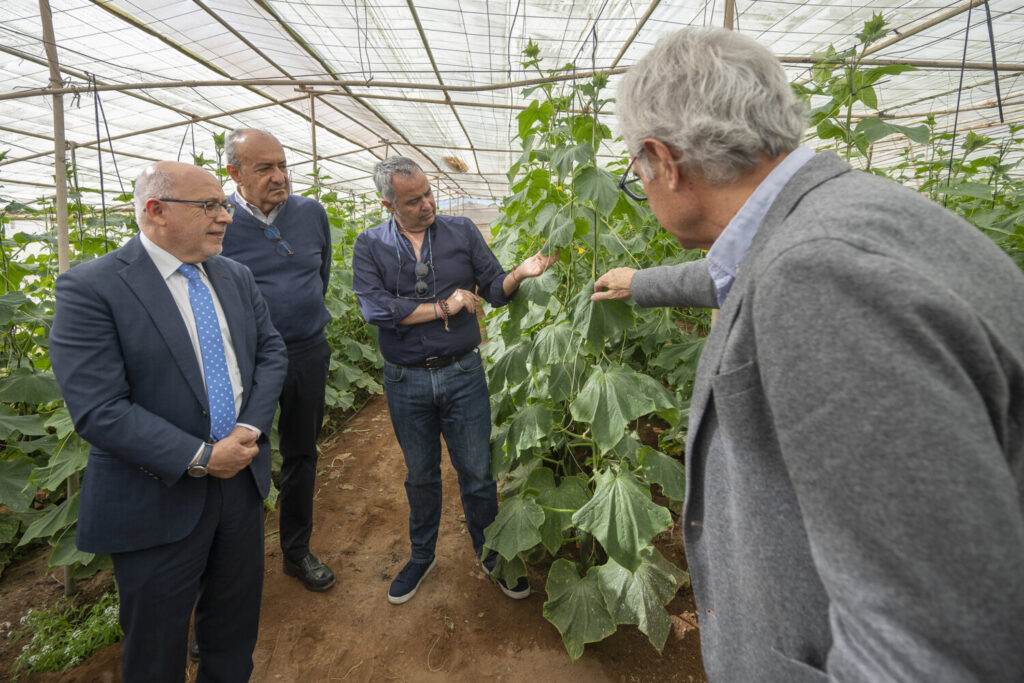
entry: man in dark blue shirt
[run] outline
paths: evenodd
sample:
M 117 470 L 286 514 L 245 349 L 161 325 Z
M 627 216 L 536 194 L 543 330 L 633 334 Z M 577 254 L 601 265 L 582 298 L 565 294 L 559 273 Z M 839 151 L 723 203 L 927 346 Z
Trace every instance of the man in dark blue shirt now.
M 391 584 L 387 600 L 396 605 L 412 599 L 421 581 L 433 567 L 442 504 L 440 435 L 444 436 L 452 463 L 458 474 L 462 504 L 476 556 L 482 557 L 485 529 L 497 515 L 497 488 L 490 471 L 490 407 L 485 375 L 477 348 L 481 340 L 477 313 L 484 299 L 496 307 L 507 304 L 524 278 L 540 276 L 559 256 L 535 254 L 506 274 L 472 222 L 466 218 L 437 215 L 430 184 L 414 160 L 394 156 L 377 164 L 373 180 L 392 218 L 359 234 L 353 252 L 354 287 L 365 319 L 378 327 L 380 348 L 385 360 L 384 382 L 390 415 L 407 467 L 405 486 L 410 508 L 411 558 Z M 520 600 L 530 595 L 530 586 L 524 576 L 512 588 L 499 579 L 499 586 L 507 596 Z M 493 571 L 497 557 L 492 551 L 482 562 L 487 573 Z
M 282 462 L 280 479 L 279 524 L 284 573 L 298 578 L 309 591 L 326 591 L 336 583 L 332 569 L 310 552 L 318 438 L 323 421 L 325 392 L 331 352 L 323 330 L 330 318 L 324 302 L 331 269 L 331 242 L 326 210 L 313 199 L 290 194 L 284 148 L 272 134 L 254 129 L 231 130 L 225 140 L 226 168 L 236 185 L 234 223 L 223 240 L 223 254 L 250 267 L 269 308 L 272 322 L 285 341 L 289 359 L 287 376 L 281 393 L 278 432 Z

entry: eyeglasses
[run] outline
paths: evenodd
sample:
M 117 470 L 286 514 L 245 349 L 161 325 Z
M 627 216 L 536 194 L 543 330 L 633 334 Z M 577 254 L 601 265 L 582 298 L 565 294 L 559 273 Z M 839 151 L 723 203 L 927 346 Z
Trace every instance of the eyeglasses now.
M 184 203 L 201 205 L 206 216 L 210 218 L 217 218 L 222 210 L 226 211 L 229 215 L 233 215 L 235 208 L 234 204 L 226 201 L 204 200 L 193 200 L 170 198 L 159 198 L 159 201 L 175 203 Z
M 640 177 L 633 169 L 633 167 L 639 156 L 634 156 L 621 177 L 617 187 L 637 202 L 642 202 L 647 200 Z

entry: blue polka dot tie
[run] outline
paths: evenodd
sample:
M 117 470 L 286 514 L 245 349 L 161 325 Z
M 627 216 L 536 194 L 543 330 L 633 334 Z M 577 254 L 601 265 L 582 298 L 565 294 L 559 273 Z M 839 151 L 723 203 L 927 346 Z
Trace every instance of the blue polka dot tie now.
M 215 441 L 225 438 L 232 430 L 236 422 L 233 391 L 227 366 L 220 326 L 210 291 L 201 279 L 198 268 L 191 264 L 184 264 L 177 269 L 189 280 L 188 291 L 197 329 L 209 402 L 211 422 L 211 438 Z

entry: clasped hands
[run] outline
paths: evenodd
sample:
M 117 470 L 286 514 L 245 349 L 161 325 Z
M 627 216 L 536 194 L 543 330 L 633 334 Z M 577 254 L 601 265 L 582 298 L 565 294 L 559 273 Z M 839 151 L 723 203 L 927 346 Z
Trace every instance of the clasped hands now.
M 249 465 L 259 452 L 257 444 L 258 436 L 256 432 L 238 424 L 226 437 L 218 441 L 213 446 L 213 450 L 207 468 L 208 475 L 224 479 L 230 478 Z

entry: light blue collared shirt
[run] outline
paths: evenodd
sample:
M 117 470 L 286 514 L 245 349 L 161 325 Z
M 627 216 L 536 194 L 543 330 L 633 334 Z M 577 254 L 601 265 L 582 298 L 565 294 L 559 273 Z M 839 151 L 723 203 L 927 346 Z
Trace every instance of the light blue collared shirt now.
M 740 265 L 744 259 L 757 232 L 770 208 L 786 184 L 805 163 L 815 156 L 815 152 L 806 146 L 800 146 L 785 157 L 758 186 L 715 241 L 707 254 L 708 268 L 716 288 L 719 307 L 723 306 L 726 297 L 734 282 Z

